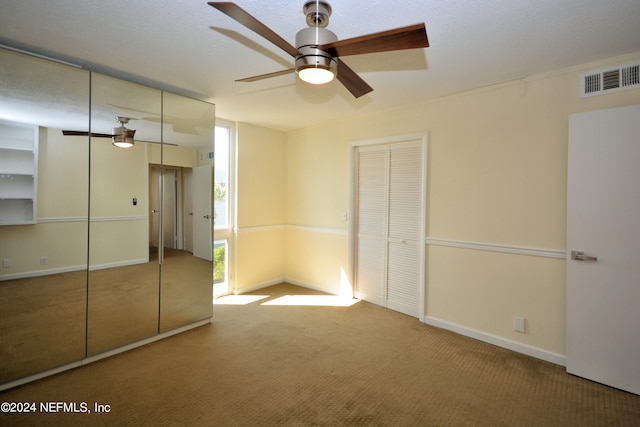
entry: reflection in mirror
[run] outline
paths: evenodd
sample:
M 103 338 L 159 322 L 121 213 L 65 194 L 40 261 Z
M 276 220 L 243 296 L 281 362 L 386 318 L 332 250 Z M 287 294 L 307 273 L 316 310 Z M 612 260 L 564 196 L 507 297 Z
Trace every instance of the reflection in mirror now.
M 0 386 L 146 338 L 206 319 L 212 315 L 212 214 L 214 105 L 163 92 L 0 48 L 0 361 Z M 115 142 L 134 142 L 128 149 L 116 147 Z
M 157 258 L 149 253 L 149 222 L 148 165 L 153 146 L 159 149 L 161 140 L 161 91 L 93 73 L 91 84 L 91 130 L 90 195 L 90 218 L 87 341 L 88 355 L 92 355 L 152 336 L 158 333 L 159 267 Z M 110 137 L 95 136 L 95 134 L 111 134 L 122 125 L 135 132 L 133 147 L 121 148 L 114 146 Z M 129 119 L 124 123 L 116 117 Z
M 79 360 L 85 356 L 88 176 L 88 137 L 63 138 L 61 130 L 70 127 L 87 130 L 88 126 L 89 73 L 76 68 L 0 49 L 0 260 L 0 384 L 22 377 Z
M 151 173 L 156 177 L 150 181 L 150 192 L 155 200 L 162 199 L 162 222 L 161 233 L 163 244 L 159 250 L 162 264 L 160 314 L 160 333 L 202 320 L 212 316 L 213 276 L 212 254 L 213 222 L 212 196 L 213 188 L 213 137 L 215 121 L 214 105 L 164 92 L 163 97 L 163 143 L 161 174 Z

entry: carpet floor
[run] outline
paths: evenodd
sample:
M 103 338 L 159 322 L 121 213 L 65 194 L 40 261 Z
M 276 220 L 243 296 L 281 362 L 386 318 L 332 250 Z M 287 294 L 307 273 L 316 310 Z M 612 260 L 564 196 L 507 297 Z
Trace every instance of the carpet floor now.
M 0 425 L 81 425 L 310 426 L 640 426 L 640 397 L 567 374 L 565 368 L 420 323 L 417 319 L 364 302 L 340 305 L 337 299 L 285 283 L 245 295 L 220 298 L 214 306 L 212 323 L 131 351 L 0 393 L 0 402 L 36 403 L 35 413 L 1 413 Z M 43 406 L 60 410 L 56 412 L 42 411 Z

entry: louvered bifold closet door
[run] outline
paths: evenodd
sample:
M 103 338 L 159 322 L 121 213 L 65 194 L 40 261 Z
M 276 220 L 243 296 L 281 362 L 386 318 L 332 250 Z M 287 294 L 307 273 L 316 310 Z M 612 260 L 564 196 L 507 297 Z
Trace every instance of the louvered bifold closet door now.
M 355 188 L 357 229 L 356 242 L 356 289 L 357 297 L 366 301 L 385 306 L 386 297 L 385 286 L 386 267 L 387 191 L 387 146 L 376 146 L 374 147 L 361 147 L 357 150 L 355 162 L 356 184 Z
M 413 316 L 419 316 L 419 301 L 421 241 L 422 189 L 422 144 L 418 142 L 393 144 L 389 148 L 388 235 L 387 298 L 386 307 Z

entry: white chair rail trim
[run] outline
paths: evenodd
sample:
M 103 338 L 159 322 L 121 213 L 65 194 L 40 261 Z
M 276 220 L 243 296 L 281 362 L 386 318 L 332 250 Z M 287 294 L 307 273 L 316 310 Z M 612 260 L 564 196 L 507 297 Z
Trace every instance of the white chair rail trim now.
M 241 227 L 234 229 L 237 234 L 240 234 L 252 232 L 271 231 L 280 230 L 288 230 L 305 231 L 330 234 L 343 235 L 347 235 L 348 231 L 346 228 L 336 228 L 315 226 L 293 225 L 286 225 L 282 224 L 280 225 L 252 226 L 246 227 Z
M 552 258 L 559 259 L 566 259 L 566 250 L 562 249 L 551 249 L 531 247 L 501 244 L 467 241 L 439 238 L 426 238 L 426 244 L 433 246 L 443 246 L 496 252 Z

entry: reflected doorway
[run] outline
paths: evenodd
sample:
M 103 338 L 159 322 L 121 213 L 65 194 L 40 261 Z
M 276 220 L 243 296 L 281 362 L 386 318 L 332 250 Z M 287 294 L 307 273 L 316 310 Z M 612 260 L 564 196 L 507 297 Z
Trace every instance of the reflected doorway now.
M 182 186 L 182 168 L 163 168 L 159 165 L 150 165 L 149 174 L 149 223 L 150 227 L 149 234 L 149 259 L 156 259 L 161 242 L 165 243 L 163 248 L 181 250 L 185 249 L 181 231 L 184 226 L 184 217 L 180 215 Z
M 163 241 L 163 248 L 189 252 L 197 257 L 212 262 L 212 240 L 211 193 L 212 170 L 211 166 L 201 166 L 193 168 L 185 167 L 169 167 L 152 164 L 149 168 L 149 259 L 157 259 L 160 246 Z
M 203 313 L 210 313 L 211 305 L 212 270 L 212 219 L 211 210 L 212 166 L 181 167 L 175 166 L 162 166 L 155 164 L 149 166 L 149 194 L 150 236 L 149 241 L 150 261 L 161 263 L 160 316 L 159 332 L 165 332 L 183 326 L 195 320 L 200 320 Z

